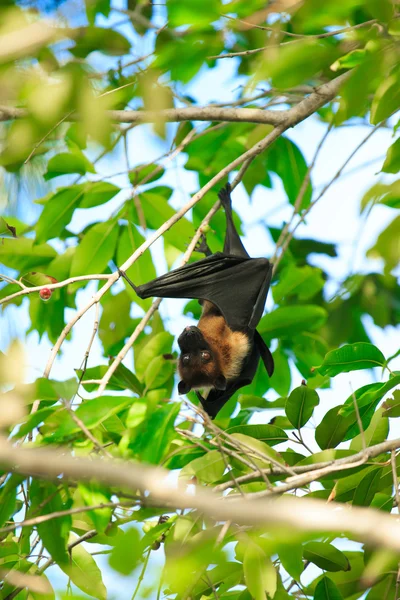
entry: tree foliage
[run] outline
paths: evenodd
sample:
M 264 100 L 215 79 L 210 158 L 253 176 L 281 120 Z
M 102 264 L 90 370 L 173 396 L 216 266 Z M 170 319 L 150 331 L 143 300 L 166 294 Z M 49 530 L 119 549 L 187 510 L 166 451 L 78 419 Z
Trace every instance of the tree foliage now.
M 313 167 L 327 136 L 358 123 L 367 127 L 367 136 L 356 150 L 380 127 L 397 133 L 400 104 L 400 22 L 396 0 L 343 0 L 339 2 L 240 0 L 140 1 L 87 0 L 78 10 L 74 2 L 15 3 L 10 0 L 0 11 L 0 119 L 2 123 L 0 241 L 2 330 L 10 320 L 19 323 L 17 339 L 5 339 L 0 360 L 0 541 L 1 598 L 54 598 L 65 580 L 45 575 L 52 564 L 66 576 L 68 596 L 99 598 L 116 596 L 105 584 L 108 569 L 127 577 L 126 597 L 254 600 L 300 598 L 319 600 L 399 598 L 398 569 L 400 545 L 393 539 L 338 529 L 327 519 L 323 530 L 294 520 L 275 527 L 216 520 L 196 509 L 178 510 L 158 469 L 151 473 L 167 491 L 161 503 L 146 477 L 132 490 L 83 473 L 81 478 L 46 470 L 38 454 L 36 471 L 6 460 L 5 448 L 34 453 L 39 447 L 100 461 L 118 459 L 133 467 L 142 463 L 165 468 L 184 481 L 215 491 L 215 503 L 246 502 L 250 514 L 272 497 L 297 494 L 336 506 L 353 505 L 356 523 L 398 512 L 399 443 L 392 430 L 400 413 L 400 371 L 396 371 L 396 357 L 374 343 L 373 326 L 382 332 L 399 325 L 400 289 L 397 278 L 400 253 L 399 139 L 389 145 L 378 180 L 359 200 L 360 219 L 373 218 L 377 205 L 385 206 L 391 220 L 368 250 L 362 271 L 348 273 L 332 297 L 332 276 L 315 265 L 315 256 L 337 260 L 337 243 L 301 236 L 297 230 L 346 166 L 348 160 L 321 191 L 313 182 Z M 235 394 L 212 423 L 198 409 L 196 397 L 178 398 L 175 377 L 177 354 L 168 321 L 157 312 L 160 301 L 142 300 L 118 277 L 117 265 L 138 285 L 168 268 L 200 258 L 194 244 L 205 231 L 212 250 L 221 249 L 225 230 L 215 194 L 229 176 L 251 199 L 256 190 L 282 186 L 291 217 L 278 228 L 266 219 L 265 227 L 275 250 L 271 308 L 262 318 L 258 330 L 273 351 L 276 368 L 270 379 L 261 366 L 253 383 Z M 193 94 L 194 84 L 228 61 L 239 88 L 203 107 Z M 369 382 L 350 391 L 316 420 L 315 412 L 336 377 L 362 370 L 371 375 Z M 314 141 L 315 158 L 307 159 L 288 130 L 308 117 L 325 129 L 323 139 Z M 34 339 L 52 344 L 40 377 L 27 378 L 22 367 L 30 358 L 23 350 L 24 341 Z M 198 192 L 184 204 L 175 196 L 172 184 L 175 159 L 186 181 L 194 181 Z M 159 158 L 145 163 L 133 136 L 139 129 L 160 152 Z M 63 365 L 63 347 L 79 339 L 75 370 Z M 200 316 L 198 303 L 190 300 L 182 310 L 187 318 Z M 163 236 L 163 263 L 148 249 Z M 81 317 L 91 320 L 89 336 L 82 335 Z M 145 579 L 150 566 L 158 576 Z M 54 377 L 55 363 L 64 376 Z M 99 560 L 93 548 L 107 555 Z M 154 560 L 157 551 L 166 561 Z

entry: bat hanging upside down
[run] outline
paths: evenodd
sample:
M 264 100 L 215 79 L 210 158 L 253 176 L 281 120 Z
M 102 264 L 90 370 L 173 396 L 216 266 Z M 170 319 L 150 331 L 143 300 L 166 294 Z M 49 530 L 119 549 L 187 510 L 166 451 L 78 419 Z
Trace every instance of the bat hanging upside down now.
M 200 247 L 206 258 L 179 268 L 140 286 L 134 285 L 124 272 L 120 272 L 141 298 L 157 297 L 198 299 L 202 306 L 202 314 L 197 326 L 187 326 L 178 338 L 180 352 L 178 370 L 181 379 L 177 387 L 180 394 L 185 394 L 194 389 L 205 411 L 213 418 L 238 389 L 251 383 L 254 377 L 261 357 L 269 376 L 273 374 L 274 366 L 272 355 L 256 328 L 262 316 L 272 274 L 272 266 L 266 258 L 251 258 L 245 249 L 235 228 L 232 216 L 230 184 L 218 193 L 226 215 L 226 234 L 223 252 L 211 253 L 204 240 Z

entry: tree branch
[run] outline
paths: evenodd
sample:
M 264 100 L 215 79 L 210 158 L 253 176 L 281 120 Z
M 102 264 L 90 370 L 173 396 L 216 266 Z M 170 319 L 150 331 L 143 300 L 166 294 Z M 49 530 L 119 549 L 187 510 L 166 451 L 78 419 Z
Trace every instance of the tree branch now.
M 73 458 L 57 452 L 53 449 L 33 449 L 25 450 L 13 447 L 4 440 L 0 440 L 0 463 L 4 469 L 34 477 L 57 478 L 62 474 L 64 479 L 85 480 L 94 479 L 106 485 L 137 491 L 148 492 L 153 502 L 167 506 L 182 509 L 196 509 L 205 515 L 219 521 L 230 521 L 243 525 L 254 526 L 285 527 L 305 532 L 346 532 L 356 539 L 372 545 L 400 551 L 400 523 L 393 516 L 368 508 L 350 507 L 333 502 L 329 504 L 315 499 L 284 497 L 277 499 L 265 499 L 261 502 L 248 500 L 229 500 L 201 487 L 196 487 L 195 494 L 188 493 L 186 483 L 178 482 L 175 486 L 168 477 L 169 471 L 157 467 L 147 466 L 140 464 L 89 458 Z
M 112 110 L 105 113 L 112 122 L 119 123 L 150 123 L 162 121 L 168 122 L 201 121 L 242 122 L 274 125 L 275 126 L 284 125 L 288 122 L 295 121 L 294 114 L 303 101 L 286 111 L 265 110 L 257 108 L 227 108 L 214 106 L 174 108 L 157 111 L 133 110 Z M 323 104 L 334 97 L 340 84 L 349 77 L 350 71 L 320 86 L 310 96 L 315 102 L 316 96 L 326 96 Z M 30 116 L 29 112 L 25 109 L 6 106 L 0 106 L 0 121 L 14 120 Z M 79 121 L 81 117 L 76 112 L 68 116 L 69 121 Z

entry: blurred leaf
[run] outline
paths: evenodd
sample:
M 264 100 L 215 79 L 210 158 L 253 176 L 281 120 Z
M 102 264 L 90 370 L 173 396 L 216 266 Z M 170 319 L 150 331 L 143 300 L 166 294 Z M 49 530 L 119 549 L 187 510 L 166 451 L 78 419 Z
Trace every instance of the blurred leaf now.
M 179 27 L 183 25 L 192 25 L 196 27 L 204 27 L 208 25 L 213 21 L 219 20 L 221 8 L 220 0 L 193 0 L 188 4 L 183 4 L 178 0 L 169 0 L 168 5 L 168 17 L 171 27 Z
M 51 556 L 62 569 L 67 566 L 69 562 L 69 558 L 67 550 L 67 543 L 69 532 L 71 525 L 71 518 L 68 514 L 55 519 L 51 519 L 42 523 L 37 523 L 37 530 L 44 546 Z M 40 514 L 45 515 L 65 510 L 66 508 L 63 503 L 57 486 L 52 483 L 39 481 L 34 479 L 31 486 L 32 508 L 40 507 Z
M 253 543 L 249 543 L 244 555 L 243 566 L 245 581 L 250 592 L 254 600 L 265 600 L 265 593 L 273 598 L 276 590 L 277 582 L 277 573 L 271 561 L 260 547 Z
M 276 173 L 281 179 L 290 203 L 294 205 L 303 185 L 308 169 L 305 159 L 301 151 L 295 143 L 285 136 L 280 136 L 269 150 L 267 154 L 266 163 L 268 171 Z M 309 182 L 301 199 L 300 210 L 307 208 L 311 200 L 312 188 Z
M 142 347 L 138 356 L 135 356 L 135 360 L 136 372 L 139 378 L 142 378 L 145 374 L 146 370 L 153 359 L 164 354 L 170 354 L 172 350 L 173 336 L 167 332 L 161 332 L 150 338 L 148 342 Z
M 304 331 L 313 331 L 319 328 L 326 321 L 327 315 L 326 311 L 321 307 L 314 305 L 302 305 L 298 306 L 294 305 L 290 306 L 280 307 L 265 315 L 261 320 L 257 329 L 263 335 L 268 339 L 292 336 L 296 333 Z
M 213 483 L 219 480 L 222 476 L 226 467 L 223 459 L 219 450 L 213 450 L 202 456 L 195 459 L 185 466 L 180 473 L 180 477 L 189 479 L 194 476 L 198 479 L 199 482 L 206 483 Z
M 91 554 L 80 544 L 75 546 L 70 552 L 68 563 L 60 565 L 64 572 L 79 589 L 90 596 L 100 600 L 106 600 L 107 596 L 107 591 L 103 583 L 101 572 Z M 70 543 L 72 543 L 78 539 L 75 535 L 71 534 Z
M 388 117 L 400 107 L 400 90 L 398 74 L 392 74 L 381 82 L 376 92 L 371 105 L 370 121 L 374 126 Z
M 382 471 L 382 468 L 376 468 L 368 472 L 363 478 L 358 485 L 355 491 L 353 499 L 353 505 L 362 506 L 369 506 L 371 503 L 375 494 L 378 489 Z
M 121 228 L 119 235 L 117 251 L 117 260 L 118 266 L 121 266 L 139 247 L 146 239 L 140 234 L 136 225 L 129 223 L 128 226 Z M 156 273 L 151 254 L 145 251 L 126 272 L 128 277 L 132 280 L 135 285 L 139 285 L 151 279 L 156 277 Z M 142 308 L 147 311 L 151 304 L 151 299 L 140 299 L 125 279 L 123 281 L 128 295 Z
M 140 535 L 136 528 L 129 528 L 122 536 L 114 547 L 109 558 L 109 565 L 115 570 L 124 575 L 129 575 L 137 566 L 143 551 L 140 541 Z
M 143 165 L 140 165 L 129 171 L 129 179 L 130 183 L 134 186 L 138 186 L 143 184 L 143 180 L 146 184 L 151 183 L 159 179 L 163 176 L 165 172 L 165 168 L 159 168 L 153 164 L 147 164 Z
M 172 375 L 174 370 L 174 366 L 171 360 L 166 359 L 162 356 L 157 356 L 151 360 L 146 369 L 144 376 L 144 381 L 147 389 L 155 389 L 161 387 Z
M 275 364 L 274 373 L 270 379 L 270 383 L 271 387 L 277 391 L 277 393 L 284 397 L 288 394 L 290 388 L 291 380 L 291 375 L 289 363 L 288 359 L 286 355 L 280 345 L 273 353 L 274 366 Z
M 393 398 L 385 400 L 383 406 L 384 408 L 383 417 L 395 418 L 400 416 L 400 390 L 395 390 L 393 393 Z
M 92 483 L 88 483 L 84 484 L 80 483 L 78 485 L 79 492 L 84 502 L 85 506 L 94 506 L 110 502 L 111 496 L 103 491 L 98 484 Z M 92 521 L 96 530 L 100 533 L 104 533 L 111 520 L 112 510 L 111 508 L 98 508 L 88 512 L 88 515 Z
M 314 600 L 343 600 L 343 598 L 335 584 L 330 578 L 324 576 L 319 582 L 315 590 L 314 596 Z
M 289 265 L 280 272 L 280 277 L 278 283 L 272 289 L 275 302 L 281 303 L 282 299 L 286 299 L 291 296 L 297 296 L 301 301 L 308 300 L 323 288 L 324 284 L 324 280 L 320 269 L 315 268 L 308 266 L 298 268 L 293 265 Z
M 318 370 L 322 375 L 326 375 L 333 377 L 340 373 L 348 372 L 356 370 L 371 368 L 385 365 L 385 358 L 379 349 L 374 345 L 362 342 L 352 344 L 348 344 L 330 352 L 326 355 L 324 361 Z
M 72 260 L 71 271 L 71 277 L 90 274 L 102 273 L 106 268 L 108 264 L 113 257 L 118 237 L 119 229 L 117 224 L 113 219 L 107 222 L 94 224 L 84 236 L 77 249 Z
M 88 54 L 94 51 L 102 52 L 104 54 L 112 56 L 122 56 L 130 52 L 131 45 L 127 38 L 117 31 L 109 28 L 103 28 L 93 26 L 89 27 L 82 27 L 77 30 L 74 36 L 76 43 L 75 47 L 71 48 L 70 51 L 76 58 L 86 58 Z
M 388 173 L 398 173 L 400 170 L 400 137 L 391 145 L 387 151 L 385 160 L 382 169 L 383 172 Z
M 170 444 L 175 434 L 174 423 L 180 408 L 180 403 L 171 403 L 155 410 L 146 422 L 142 425 L 132 446 L 135 453 L 137 453 L 143 461 L 153 464 L 159 464 L 162 459 L 166 454 Z
M 56 252 L 49 244 L 34 245 L 33 239 L 21 238 L 2 238 L 0 246 L 0 261 L 4 266 L 21 271 L 25 271 L 37 266 L 45 265 L 51 262 L 56 257 Z
M 329 571 L 347 571 L 351 569 L 349 561 L 343 553 L 331 544 L 320 542 L 309 542 L 304 546 L 303 555 L 306 560 L 312 562 L 322 569 Z
M 43 176 L 45 180 L 49 180 L 58 176 L 68 174 L 77 173 L 81 175 L 87 174 L 85 172 L 96 173 L 92 163 L 88 160 L 84 154 L 75 150 L 74 152 L 57 154 L 49 160 L 47 167 L 47 171 Z
M 374 246 L 369 249 L 366 256 L 373 258 L 382 258 L 385 263 L 385 272 L 390 272 L 399 265 L 400 259 L 400 216 L 397 216 L 379 236 Z
M 385 205 L 395 209 L 400 207 L 400 180 L 388 184 L 388 183 L 379 182 L 373 185 L 364 195 L 361 201 L 361 212 L 377 203 Z M 389 165 L 393 165 L 393 169 L 396 162 L 397 158 L 397 149 L 396 154 L 393 152 Z M 388 153 L 385 163 L 387 162 L 389 154 Z
M 289 420 L 295 428 L 299 429 L 303 427 L 311 417 L 315 408 L 319 403 L 319 397 L 316 391 L 307 387 L 306 385 L 301 385 L 292 391 L 287 400 L 285 407 L 285 412 Z
M 245 425 L 230 427 L 227 431 L 230 435 L 235 434 L 242 434 L 264 442 L 271 446 L 278 444 L 287 440 L 287 434 L 281 429 L 272 425 L 265 425 L 261 424 L 257 425 Z

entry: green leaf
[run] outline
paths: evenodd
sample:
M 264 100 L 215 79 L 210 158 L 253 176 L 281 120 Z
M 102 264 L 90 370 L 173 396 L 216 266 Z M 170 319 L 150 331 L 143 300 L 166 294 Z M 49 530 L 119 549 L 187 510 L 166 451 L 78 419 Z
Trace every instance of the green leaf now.
M 350 425 L 354 422 L 350 416 L 345 417 L 341 415 L 340 411 L 341 407 L 338 406 L 331 409 L 326 413 L 321 422 L 317 427 L 315 433 L 315 439 L 321 449 L 333 448 L 339 444 L 343 439 Z
M 81 544 L 74 546 L 70 553 L 70 557 L 66 564 L 61 564 L 60 566 L 64 572 L 79 589 L 87 594 L 91 597 L 100 600 L 107 600 L 107 591 L 103 583 L 101 572 L 91 554 Z M 71 534 L 69 541 L 71 544 L 77 540 L 76 535 Z
M 77 173 L 83 176 L 86 172 L 95 173 L 95 170 L 92 164 L 83 153 L 76 151 L 74 152 L 58 154 L 50 159 L 47 166 L 47 171 L 43 176 L 45 180 L 49 180 L 58 176 L 68 174 Z
M 306 385 L 301 385 L 293 390 L 287 400 L 285 407 L 285 413 L 291 423 L 295 428 L 299 429 L 305 425 L 311 417 L 315 408 L 319 403 L 319 397 L 316 391 L 307 387 Z
M 400 170 L 400 137 L 391 145 L 387 151 L 385 160 L 382 169 L 383 172 L 388 173 L 398 173 Z
M 107 202 L 119 193 L 122 190 L 117 186 L 108 182 L 100 181 L 98 182 L 87 182 L 82 186 L 83 194 L 80 204 L 80 208 L 86 209 L 101 205 Z
M 301 544 L 296 544 L 292 543 L 290 544 L 283 544 L 278 546 L 277 552 L 280 560 L 283 567 L 289 574 L 293 578 L 298 581 L 299 581 L 304 569 L 304 566 L 302 558 L 303 556 L 303 549 Z
M 93 225 L 85 235 L 77 248 L 72 260 L 71 273 L 72 277 L 89 274 L 102 273 L 106 268 L 108 264 L 113 257 L 118 237 L 119 229 L 118 224 L 112 220 Z
M 72 31 L 72 39 L 76 39 L 76 45 L 69 50 L 76 58 L 84 58 L 92 52 L 101 52 L 104 54 L 112 56 L 123 56 L 129 53 L 131 45 L 127 38 L 117 31 L 110 28 L 103 28 L 92 26 L 90 27 L 80 27 L 76 32 Z
M 94 483 L 79 483 L 78 486 L 79 492 L 84 502 L 85 506 L 94 506 L 111 502 L 110 501 L 111 495 L 104 493 L 98 484 Z M 112 512 L 112 508 L 99 508 L 88 512 L 88 516 L 92 521 L 96 530 L 100 533 L 104 533 L 110 522 Z
M 366 255 L 371 258 L 382 258 L 385 263 L 385 273 L 391 272 L 396 267 L 397 267 L 400 261 L 400 216 L 398 216 L 385 228 L 379 236 L 374 246 L 369 249 Z
M 137 226 L 130 222 L 127 226 L 121 228 L 118 244 L 117 255 L 117 262 L 120 267 L 146 239 L 139 233 Z M 145 251 L 126 272 L 129 277 L 137 286 L 156 277 L 156 272 L 150 252 Z M 124 284 L 129 297 L 135 301 L 142 309 L 147 310 L 151 303 L 151 299 L 140 299 L 128 283 L 124 280 Z
M 367 447 L 375 445 L 384 441 L 387 439 L 389 431 L 389 422 L 387 417 L 383 416 L 383 409 L 381 406 L 374 414 L 369 425 L 362 436 L 361 432 L 358 436 L 353 438 L 349 448 L 359 451 L 363 449 L 364 440 Z
M 331 66 L 331 71 L 337 71 L 343 69 L 351 69 L 363 63 L 367 53 L 366 49 L 358 49 L 352 51 L 336 60 Z
M 69 532 L 71 525 L 71 519 L 70 515 L 65 515 L 55 519 L 51 519 L 45 522 L 37 523 L 37 529 L 44 546 L 51 556 L 61 568 L 68 565 L 69 559 L 67 548 L 67 541 Z M 65 510 L 66 508 L 62 502 L 60 493 L 55 484 L 43 482 L 34 479 L 32 482 L 30 492 L 32 499 L 32 510 L 40 506 L 40 514 L 45 515 Z
M 400 417 L 400 390 L 395 390 L 393 393 L 393 398 L 385 400 L 384 405 L 383 405 L 385 409 L 382 416 L 393 418 Z
M 78 418 L 82 420 L 86 427 L 90 429 L 96 427 L 112 415 L 117 413 L 132 402 L 132 398 L 119 396 L 104 396 L 87 400 L 78 406 L 75 413 Z
M 14 475 L 12 475 L 6 482 L 4 486 L 0 489 L 0 526 L 3 526 L 11 517 L 14 513 L 16 506 L 17 496 L 17 492 L 16 488 L 20 483 L 20 478 Z
M 166 196 L 170 196 L 171 188 L 157 187 L 140 194 L 140 200 L 147 226 L 151 229 L 157 229 L 163 225 L 167 220 L 174 216 L 176 211 L 169 205 Z M 174 224 L 172 228 L 165 232 L 164 237 L 171 245 L 183 252 L 186 250 L 187 245 L 194 234 L 194 230 L 193 226 L 186 218 L 182 218 L 178 222 Z
M 266 555 L 264 551 L 257 545 L 253 543 L 249 543 L 244 554 L 243 566 L 243 570 L 246 584 L 254 600 L 265 600 L 265 593 L 272 598 L 274 597 L 277 585 L 277 573 L 271 561 Z
M 21 276 L 20 280 L 25 286 L 30 287 L 34 287 L 48 284 L 56 283 L 56 280 L 52 277 L 43 273 L 37 272 L 28 272 Z
M 394 74 L 383 79 L 378 88 L 372 101 L 371 107 L 370 120 L 373 125 L 375 125 L 387 118 L 400 107 L 400 90 L 398 75 Z
M 155 389 L 160 387 L 170 378 L 173 373 L 174 369 L 174 365 L 171 361 L 166 359 L 162 356 L 157 356 L 150 362 L 145 372 L 144 377 L 144 381 L 147 389 Z
M 120 364 L 110 379 L 107 388 L 119 391 L 129 389 L 140 396 L 143 391 L 143 384 L 140 383 L 134 374 L 130 371 L 122 364 Z M 104 365 L 101 365 L 89 368 L 85 372 L 82 382 L 85 389 L 90 392 L 94 391 L 98 386 L 95 384 L 86 384 L 84 381 L 94 379 L 101 379 L 107 371 L 108 367 Z M 77 371 L 78 375 L 80 375 L 81 371 Z
M 289 393 L 291 381 L 291 375 L 288 357 L 280 345 L 273 353 L 273 358 L 275 367 L 274 372 L 269 381 L 272 388 L 281 396 L 285 397 Z
M 82 186 L 73 186 L 69 188 L 62 188 L 59 190 L 47 200 L 35 228 L 36 232 L 36 242 L 38 243 L 59 237 L 65 227 L 70 221 L 75 210 L 80 203 L 84 193 Z
M 5 266 L 20 271 L 26 271 L 38 265 L 46 265 L 52 261 L 56 256 L 56 252 L 49 244 L 34 245 L 33 239 L 21 238 L 2 238 L 0 245 L 0 262 Z
M 337 571 L 348 571 L 351 567 L 348 559 L 344 553 L 343 553 L 331 544 L 320 542 L 309 542 L 304 547 L 303 553 L 304 559 L 315 564 L 320 568 L 325 570 L 334 572 Z
M 124 575 L 129 575 L 136 567 L 142 554 L 142 547 L 140 543 L 140 535 L 137 529 L 133 528 L 130 528 L 119 538 L 110 555 L 109 562 L 110 566 L 115 570 Z
M 192 461 L 183 468 L 180 475 L 183 478 L 190 478 L 194 476 L 202 483 L 213 483 L 219 480 L 222 476 L 226 467 L 220 452 L 217 450 L 212 450 L 206 454 Z
M 161 178 L 165 174 L 165 169 L 161 167 L 161 169 L 153 164 L 147 164 L 143 165 L 139 165 L 129 172 L 129 181 L 133 186 L 137 186 L 141 185 L 144 180 L 146 184 L 151 183 Z
M 353 499 L 353 505 L 362 506 L 369 506 L 373 500 L 374 496 L 378 489 L 381 477 L 382 472 L 382 468 L 377 468 L 369 471 L 363 478 L 358 485 L 355 491 Z
M 170 26 L 174 28 L 184 25 L 191 25 L 197 27 L 206 27 L 213 21 L 220 19 L 220 9 L 221 9 L 219 0 L 193 0 L 189 3 L 182 4 L 179 0 L 169 0 L 168 5 L 168 17 Z
M 275 302 L 280 303 L 284 297 L 286 299 L 291 296 L 296 296 L 302 301 L 309 300 L 324 287 L 324 281 L 321 270 L 307 265 L 303 267 L 297 267 L 293 265 L 289 265 L 283 269 L 280 273 L 279 281 L 272 289 Z
M 301 150 L 292 140 L 282 135 L 269 149 L 266 159 L 266 168 L 271 172 L 275 172 L 281 179 L 290 203 L 294 205 L 302 187 L 307 171 L 307 164 Z M 310 182 L 309 182 L 304 193 L 300 207 L 300 211 L 304 209 L 309 205 L 311 199 L 312 189 Z
M 328 577 L 324 576 L 319 582 L 315 590 L 314 596 L 314 600 L 343 600 L 343 596 L 342 596 L 334 582 Z
M 227 429 L 227 433 L 232 434 L 242 434 L 248 436 L 266 443 L 270 446 L 273 446 L 282 442 L 286 441 L 288 437 L 284 430 L 273 425 L 253 424 L 255 425 L 240 425 Z
M 385 183 L 379 182 L 372 186 L 364 195 L 361 201 L 361 213 L 365 211 L 365 209 L 379 203 L 394 209 L 400 208 L 400 181 L 398 180 L 389 184 Z
M 163 331 L 150 338 L 150 339 L 135 358 L 136 372 L 139 378 L 143 377 L 150 362 L 156 357 L 165 354 L 170 354 L 172 350 L 173 336 L 169 333 Z
M 330 352 L 326 355 L 322 365 L 317 369 L 321 374 L 333 377 L 340 373 L 382 366 L 385 364 L 385 358 L 379 349 L 373 345 L 365 342 L 359 342 L 351 344 L 345 345 L 338 349 Z
M 295 305 L 289 306 L 279 307 L 263 317 L 260 322 L 257 330 L 263 335 L 269 339 L 273 338 L 292 337 L 294 334 L 305 331 L 313 331 L 320 328 L 325 322 L 327 318 L 327 312 L 323 308 L 316 305 Z
M 138 454 L 143 461 L 158 465 L 167 452 L 170 444 L 175 434 L 174 423 L 180 408 L 180 403 L 170 403 L 154 411 L 148 420 L 139 430 L 137 437 L 134 442 L 133 447 L 134 452 Z

